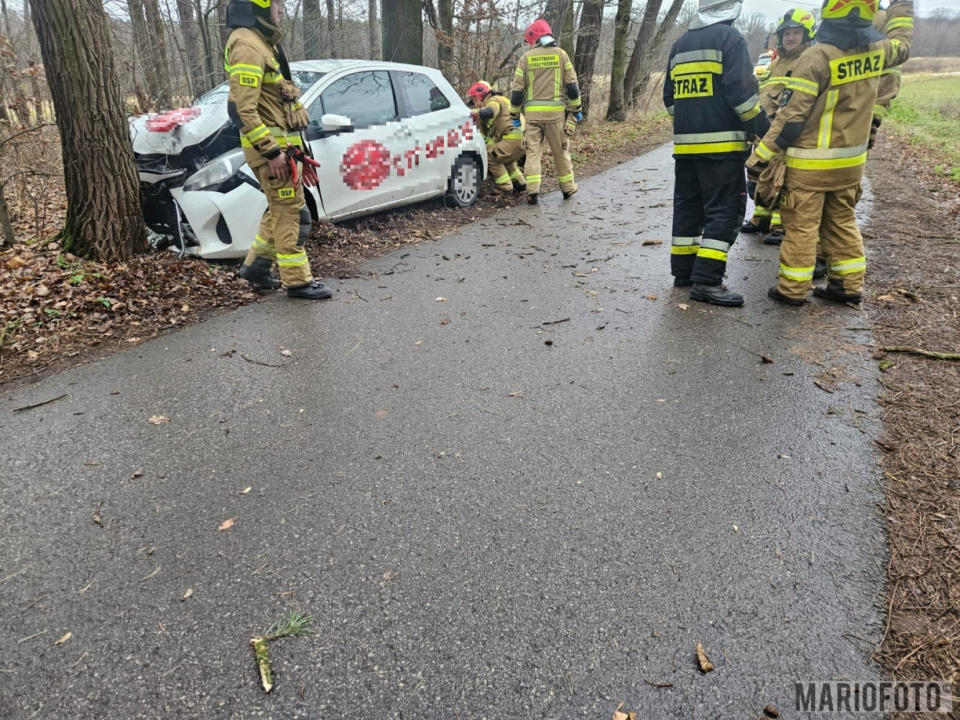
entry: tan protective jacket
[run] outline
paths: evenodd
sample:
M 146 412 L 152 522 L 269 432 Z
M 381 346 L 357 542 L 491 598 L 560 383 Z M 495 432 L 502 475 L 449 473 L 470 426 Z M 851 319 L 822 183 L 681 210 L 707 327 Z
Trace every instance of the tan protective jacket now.
M 568 99 L 566 95 L 566 86 L 577 81 L 577 75 L 567 53 L 558 46 L 554 45 L 548 47 L 538 46 L 526 52 L 521 58 L 516 69 L 511 91 L 523 91 L 524 97 L 523 108 L 510 105 L 510 111 L 514 116 L 523 111 L 528 122 L 547 123 L 564 121 L 567 108 L 572 112 L 579 111 L 581 103 L 580 96 L 573 100 Z
M 772 63 L 760 83 L 760 105 L 772 121 L 780 107 L 780 102 L 783 91 L 790 87 L 791 77 L 803 52 L 810 47 L 810 43 L 805 43 L 789 52 L 783 51 Z
M 299 97 L 299 89 L 291 82 L 286 81 L 281 74 L 275 48 L 281 37 L 280 31 L 274 28 L 272 34 L 265 36 L 260 29 L 235 28 L 229 36 L 224 55 L 225 69 L 229 77 L 229 108 L 232 119 L 239 126 L 245 158 L 252 169 L 261 166 L 280 153 L 285 144 L 302 145 L 302 140 L 289 115 L 292 105 L 299 106 L 299 102 L 286 102 L 283 97 Z M 271 28 L 261 21 L 257 28 Z
M 899 94 L 901 83 L 901 67 L 888 67 L 883 70 L 880 81 L 877 100 L 873 112 L 874 120 L 877 125 L 888 115 L 892 102 Z M 887 11 L 878 11 L 873 25 L 880 31 L 886 33 Z
M 748 162 L 748 166 L 767 162 L 785 149 L 786 187 L 796 187 L 814 191 L 832 191 L 856 185 L 861 181 L 866 158 L 874 105 L 877 99 L 880 78 L 884 69 L 900 65 L 908 59 L 913 32 L 913 2 L 893 4 L 888 13 L 886 38 L 863 47 L 845 51 L 834 45 L 823 42 L 816 43 L 803 53 L 794 71 L 789 88 L 784 92 L 776 119 Z M 782 137 L 785 131 L 789 137 L 798 125 L 803 126 L 795 140 Z
M 520 115 L 521 127 L 515 128 L 511 117 L 509 100 L 505 96 L 491 94 L 483 102 L 483 109 L 489 110 L 494 114 L 490 119 L 480 122 L 480 130 L 488 145 L 493 145 L 504 139 L 513 140 L 522 140 L 525 128 L 524 116 Z

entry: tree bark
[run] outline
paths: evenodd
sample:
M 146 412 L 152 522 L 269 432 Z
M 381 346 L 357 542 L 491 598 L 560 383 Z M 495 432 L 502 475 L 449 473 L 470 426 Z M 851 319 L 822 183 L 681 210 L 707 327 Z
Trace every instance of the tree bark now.
M 573 0 L 548 0 L 544 13 L 544 18 L 550 26 L 559 45 L 572 57 L 574 53 L 574 39 L 575 17 Z
M 656 58 L 665 41 L 675 26 L 685 0 L 674 0 L 663 21 L 658 27 L 643 57 L 640 67 L 640 75 L 635 79 L 632 89 L 628 90 L 627 101 L 631 107 L 635 105 L 648 86 L 652 70 L 651 64 Z M 625 82 L 625 88 L 632 88 L 631 85 Z
M 600 39 L 604 0 L 584 0 L 577 41 L 574 63 L 580 86 L 582 99 L 582 111 L 585 117 L 589 115 L 590 101 L 595 65 L 596 55 Z
M 378 0 L 368 0 L 368 28 L 370 52 L 369 56 L 371 60 L 381 60 L 381 44 Z
M 303 0 L 303 23 L 302 30 L 304 50 L 304 58 L 310 60 L 321 58 L 321 19 L 320 0 Z
M 423 20 L 420 0 L 382 0 L 382 54 L 385 61 L 423 65 Z
M 617 12 L 615 19 L 615 26 L 614 47 L 611 77 L 610 97 L 606 116 L 607 120 L 622 122 L 626 120 L 626 111 L 624 99 L 624 81 L 626 61 L 626 44 L 632 7 L 632 0 L 618 0 Z
M 624 91 L 626 106 L 632 106 L 632 93 L 638 79 L 642 60 L 646 55 L 650 41 L 657 27 L 657 21 L 662 4 L 662 0 L 648 0 L 646 4 L 638 32 L 626 71 L 624 81 Z
M 125 261 L 146 248 L 146 231 L 141 211 L 139 182 L 115 64 L 108 22 L 101 0 L 30 0 L 34 26 L 39 42 L 61 135 L 67 209 L 61 240 L 64 250 L 83 257 L 111 262 Z
M 326 0 L 327 20 L 327 30 L 328 44 L 330 51 L 330 57 L 335 59 L 340 57 L 339 39 L 336 30 L 336 12 L 334 0 Z
M 439 27 L 436 36 L 438 46 L 437 53 L 438 67 L 449 82 L 456 87 L 458 81 L 455 76 L 454 55 L 454 0 L 437 0 Z
M 209 89 L 206 85 L 205 80 L 198 29 L 194 14 L 192 0 L 177 0 L 177 6 L 180 28 L 183 39 L 188 75 L 191 81 L 193 92 L 197 95 L 201 95 Z
M 143 0 L 150 44 L 150 53 L 141 56 L 142 61 L 149 59 L 149 66 L 144 66 L 145 73 L 155 74 L 158 90 L 157 101 L 164 110 L 172 107 L 172 95 L 167 48 L 162 16 L 160 11 L 159 0 Z

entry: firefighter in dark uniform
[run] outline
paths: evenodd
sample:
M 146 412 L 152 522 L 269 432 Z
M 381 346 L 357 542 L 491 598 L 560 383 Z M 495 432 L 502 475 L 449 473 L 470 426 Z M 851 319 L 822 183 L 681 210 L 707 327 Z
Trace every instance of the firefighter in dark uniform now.
M 280 43 L 281 35 L 278 25 L 283 0 L 229 0 L 226 23 L 232 29 L 224 53 L 225 69 L 229 77 L 228 113 L 240 132 L 245 159 L 256 175 L 267 200 L 267 207 L 254 242 L 238 274 L 256 287 L 272 289 L 282 284 L 289 298 L 326 299 L 332 297 L 332 291 L 313 279 L 304 246 L 312 225 L 309 211 L 306 207 L 302 183 L 294 182 L 290 156 L 286 151 L 286 147 L 302 148 L 301 128 L 305 127 L 309 119 L 298 99 L 300 91 L 290 79 L 283 76 L 286 60 Z M 280 282 L 271 274 L 274 261 L 279 266 Z
M 770 124 L 760 105 L 757 84 L 744 37 L 731 26 L 741 13 L 742 0 L 700 0 L 698 14 L 671 50 L 664 87 L 664 103 L 674 122 L 675 185 L 671 268 L 675 287 L 691 287 L 690 299 L 726 306 L 742 306 L 743 297 L 722 285 L 729 251 L 741 229 L 746 209 L 746 183 L 742 162 L 749 156 L 751 139 L 766 132 Z

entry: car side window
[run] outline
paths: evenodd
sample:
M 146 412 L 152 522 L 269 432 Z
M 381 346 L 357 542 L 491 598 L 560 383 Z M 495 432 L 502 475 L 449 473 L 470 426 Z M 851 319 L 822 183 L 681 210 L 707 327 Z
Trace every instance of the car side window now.
M 417 116 L 449 108 L 451 104 L 444 94 L 428 76 L 422 73 L 401 71 L 396 73 L 405 95 L 410 116 Z
M 335 114 L 349 117 L 356 129 L 366 128 L 398 119 L 393 89 L 389 73 L 384 71 L 365 71 L 351 74 L 336 81 L 322 92 L 319 100 L 313 103 L 308 111 L 311 120 L 320 121 L 323 114 Z

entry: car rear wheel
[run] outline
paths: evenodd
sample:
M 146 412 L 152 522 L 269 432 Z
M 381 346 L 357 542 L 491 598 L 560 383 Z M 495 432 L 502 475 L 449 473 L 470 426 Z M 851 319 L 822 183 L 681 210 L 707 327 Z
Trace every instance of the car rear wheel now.
M 448 184 L 448 190 L 446 196 L 451 204 L 457 207 L 467 207 L 473 205 L 478 198 L 482 179 L 481 174 L 482 170 L 478 163 L 473 157 L 464 155 L 458 158 L 454 164 Z

